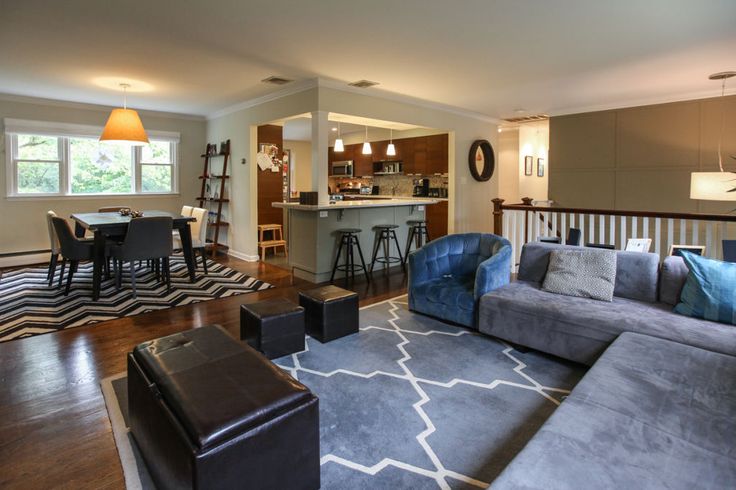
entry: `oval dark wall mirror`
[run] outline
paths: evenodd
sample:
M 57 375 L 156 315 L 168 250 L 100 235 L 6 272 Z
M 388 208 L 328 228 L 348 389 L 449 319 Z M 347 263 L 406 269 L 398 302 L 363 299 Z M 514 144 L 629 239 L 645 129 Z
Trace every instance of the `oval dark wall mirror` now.
M 486 140 L 476 140 L 472 145 L 469 152 L 468 163 L 471 174 L 475 180 L 481 182 L 488 181 L 492 176 L 495 170 L 495 156 L 491 144 Z

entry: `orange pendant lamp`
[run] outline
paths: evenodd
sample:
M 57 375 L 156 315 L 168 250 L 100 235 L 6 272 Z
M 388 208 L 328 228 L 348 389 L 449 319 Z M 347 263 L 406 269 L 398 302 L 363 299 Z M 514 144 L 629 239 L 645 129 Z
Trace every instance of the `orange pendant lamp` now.
M 122 82 L 120 85 L 123 90 L 124 99 L 123 108 L 113 109 L 110 115 L 99 139 L 101 141 L 125 142 L 135 146 L 141 146 L 149 144 L 149 140 L 141 121 L 137 111 L 131 109 L 127 109 L 127 95 L 126 90 L 131 86 Z

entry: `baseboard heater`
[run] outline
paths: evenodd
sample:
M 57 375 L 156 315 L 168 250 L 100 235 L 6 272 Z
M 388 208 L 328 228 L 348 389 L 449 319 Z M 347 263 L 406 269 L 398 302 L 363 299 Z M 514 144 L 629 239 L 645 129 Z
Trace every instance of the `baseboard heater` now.
M 48 262 L 51 250 L 49 248 L 44 250 L 38 250 L 18 252 L 13 252 L 0 254 L 0 268 L 39 264 L 41 263 Z

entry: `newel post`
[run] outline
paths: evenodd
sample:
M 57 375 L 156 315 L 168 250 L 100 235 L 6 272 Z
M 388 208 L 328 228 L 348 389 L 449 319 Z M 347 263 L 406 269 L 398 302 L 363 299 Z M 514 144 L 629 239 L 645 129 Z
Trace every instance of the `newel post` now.
M 503 231 L 502 228 L 503 212 L 502 205 L 505 199 L 497 198 L 492 199 L 493 205 L 493 225 L 494 223 L 493 231 L 495 235 L 502 236 Z
M 529 232 L 530 228 L 529 219 L 529 210 L 524 211 L 525 215 L 525 219 L 524 223 L 526 224 L 524 232 L 524 243 L 529 243 Z M 525 196 L 522 200 L 522 204 L 526 206 L 532 207 L 533 199 Z
M 532 206 L 533 202 L 533 198 L 525 197 L 523 198 L 522 199 L 522 204 L 528 206 Z

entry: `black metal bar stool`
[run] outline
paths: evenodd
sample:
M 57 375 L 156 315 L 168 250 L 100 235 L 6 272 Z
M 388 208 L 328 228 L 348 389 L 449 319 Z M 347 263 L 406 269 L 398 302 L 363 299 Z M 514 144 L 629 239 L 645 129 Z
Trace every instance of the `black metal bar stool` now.
M 430 239 L 427 228 L 426 220 L 408 220 L 409 230 L 406 245 L 404 256 L 404 262 L 408 261 L 408 256 L 411 250 L 412 241 L 414 241 L 415 249 L 421 248 L 425 242 L 429 242 Z
M 374 244 L 371 265 L 371 272 L 372 274 L 376 262 L 386 264 L 387 267 L 394 263 L 400 263 L 404 268 L 404 260 L 401 253 L 401 249 L 395 231 L 398 225 L 392 224 L 387 224 L 383 225 L 377 225 L 373 228 L 376 232 L 377 236 L 374 240 Z M 391 240 L 395 242 L 398 257 L 390 256 L 390 248 Z M 378 250 L 383 247 L 383 257 L 378 257 Z
M 366 266 L 357 235 L 363 230 L 356 228 L 337 229 L 337 232 L 341 234 L 341 239 L 332 271 L 330 282 L 333 282 L 337 270 L 345 272 L 345 278 L 347 279 L 349 275 L 354 279 L 356 270 L 362 270 L 365 274 L 367 281 L 370 281 L 368 270 Z M 357 248 L 361 264 L 356 266 L 354 260 L 354 246 Z M 343 250 L 345 246 L 345 262 L 341 265 L 338 264 Z

